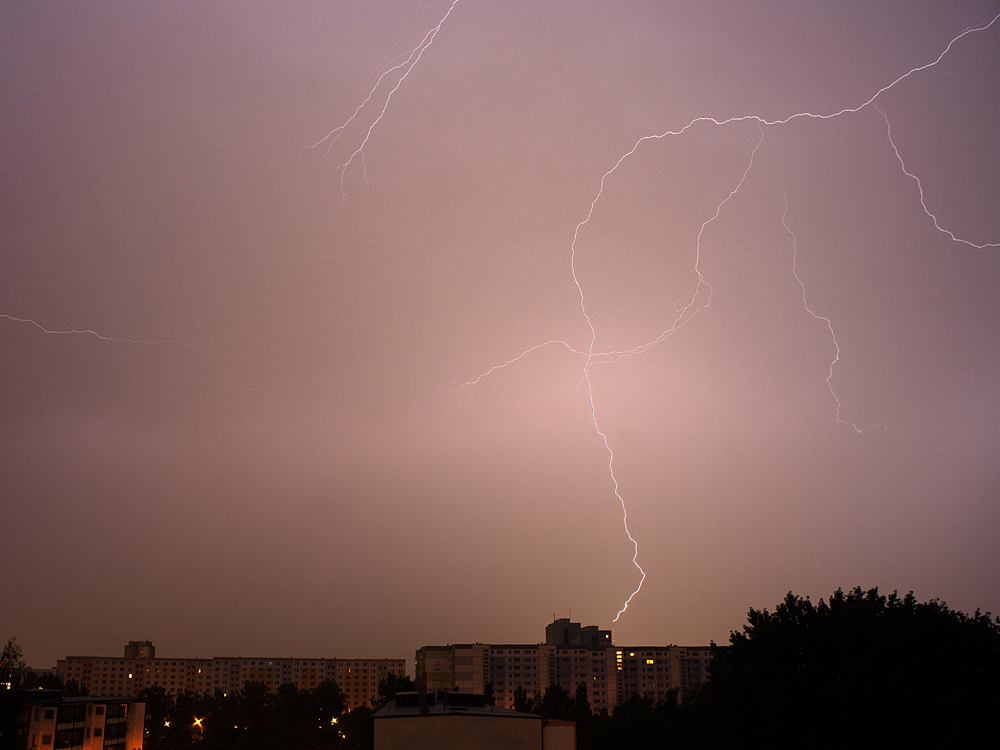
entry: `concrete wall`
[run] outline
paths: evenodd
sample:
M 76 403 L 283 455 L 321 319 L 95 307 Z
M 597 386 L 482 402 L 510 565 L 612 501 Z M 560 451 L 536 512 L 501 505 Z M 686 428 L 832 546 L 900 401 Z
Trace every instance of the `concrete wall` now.
M 543 750 L 541 719 L 493 716 L 445 714 L 378 718 L 375 722 L 375 750 L 438 750 L 443 747 L 452 750 Z
M 576 722 L 550 721 L 544 724 L 542 732 L 543 750 L 576 750 Z

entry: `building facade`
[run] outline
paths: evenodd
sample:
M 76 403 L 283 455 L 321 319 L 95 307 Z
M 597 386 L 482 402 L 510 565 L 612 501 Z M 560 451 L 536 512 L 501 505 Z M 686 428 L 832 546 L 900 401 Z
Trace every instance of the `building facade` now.
M 192 658 L 157 657 L 153 646 L 146 641 L 150 657 L 132 656 L 136 651 L 127 646 L 124 657 L 70 656 L 57 662 L 56 672 L 64 681 L 75 680 L 89 695 L 137 697 L 144 688 L 160 686 L 171 696 L 187 691 L 198 694 L 239 691 L 249 682 L 263 683 L 272 693 L 283 683 L 293 684 L 300 690 L 311 690 L 325 680 L 336 681 L 346 696 L 348 708 L 370 704 L 377 695 L 379 681 L 391 673 L 405 678 L 405 660 L 399 659 L 288 657 L 215 657 L 206 659 Z
M 62 698 L 59 691 L 40 690 L 25 698 L 23 719 L 26 730 L 26 743 L 28 750 L 50 750 L 54 748 L 89 750 L 141 750 L 143 746 L 145 707 L 143 701 L 132 701 L 120 697 L 112 698 L 78 697 Z
M 677 645 L 629 647 L 602 644 L 605 633 L 610 638 L 610 631 L 601 631 L 595 626 L 580 627 L 579 623 L 557 620 L 545 629 L 547 643 L 529 644 L 462 644 L 423 647 L 416 652 L 415 673 L 417 686 L 428 691 L 453 690 L 464 693 L 482 693 L 491 682 L 496 706 L 513 709 L 515 691 L 520 687 L 530 696 L 543 693 L 550 684 L 558 684 L 572 696 L 581 684 L 585 684 L 592 711 L 608 710 L 637 693 L 657 701 L 675 689 L 681 698 L 698 688 L 706 678 L 711 655 L 711 646 L 686 647 Z
M 374 714 L 374 750 L 438 750 L 442 748 L 475 748 L 479 750 L 576 750 L 576 728 L 574 722 L 545 720 L 541 716 L 485 705 L 483 696 L 460 693 L 443 693 L 437 696 L 425 695 L 423 702 L 419 693 L 400 693 Z
M 616 647 L 612 649 L 615 657 L 616 694 L 623 700 L 637 694 L 657 700 L 665 697 L 668 691 L 677 689 L 679 697 L 683 698 L 702 684 L 707 678 L 707 667 L 711 660 L 711 646 L 686 647 L 671 645 L 664 646 Z
M 600 630 L 596 625 L 583 626 L 579 623 L 571 622 L 569 618 L 561 618 L 555 620 L 545 628 L 546 639 L 544 643 L 554 645 L 584 645 L 594 648 L 604 648 L 613 645 L 612 630 Z

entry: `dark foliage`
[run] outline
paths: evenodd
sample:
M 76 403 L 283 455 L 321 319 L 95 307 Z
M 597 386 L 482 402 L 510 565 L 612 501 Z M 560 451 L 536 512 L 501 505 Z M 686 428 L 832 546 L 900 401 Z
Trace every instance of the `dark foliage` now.
M 485 705 L 491 706 L 495 706 L 495 702 L 494 685 L 492 681 L 485 683 L 483 690 L 484 700 Z
M 415 691 L 415 686 L 413 680 L 407 676 L 401 677 L 390 671 L 386 676 L 380 679 L 378 687 L 378 696 L 372 708 L 376 710 L 386 703 L 399 692 Z
M 657 703 L 635 695 L 612 710 L 578 724 L 579 750 L 666 748 L 788 748 L 951 747 L 972 745 L 974 740 L 992 735 L 1000 706 L 1000 620 L 977 612 L 971 616 L 950 609 L 937 599 L 920 604 L 911 593 L 902 597 L 856 588 L 847 593 L 840 590 L 817 604 L 789 593 L 773 612 L 750 610 L 743 632 L 733 632 L 728 647 L 714 647 L 708 682 L 681 704 L 675 694 Z
M 0 750 L 12 750 L 22 745 L 22 728 L 20 720 L 21 707 L 18 697 L 18 692 L 22 687 L 28 671 L 23 659 L 23 650 L 13 637 L 6 642 L 0 655 Z
M 273 695 L 263 683 L 248 683 L 241 692 L 206 696 L 185 692 L 171 697 L 160 687 L 146 689 L 141 695 L 146 702 L 148 736 L 145 746 L 148 750 L 179 750 L 196 746 L 203 750 L 312 750 L 360 748 L 373 748 L 373 730 L 371 712 L 367 707 L 345 712 L 345 697 L 335 681 L 325 681 L 312 690 L 300 691 L 293 685 L 283 683 Z
M 578 733 L 585 730 L 593 718 L 587 692 L 587 685 L 581 682 L 577 686 L 572 699 L 563 687 L 553 682 L 540 697 L 537 693 L 530 703 L 530 710 L 546 719 L 576 722 Z M 521 687 L 515 688 L 514 701 L 515 710 L 523 710 L 519 706 L 529 707 L 526 693 Z
M 513 695 L 513 709 L 520 712 L 530 712 L 532 707 L 533 702 L 531 698 L 523 687 L 519 686 L 515 688 Z
M 0 654 L 0 750 L 19 749 L 25 744 L 24 729 L 22 722 L 22 706 L 21 691 L 37 689 L 64 690 L 63 682 L 57 675 L 49 673 L 36 673 L 26 666 L 21 647 L 12 636 L 6 642 Z M 69 692 L 79 694 L 79 688 L 75 683 L 71 683 Z
M 1000 710 L 997 670 L 1000 666 L 1000 622 L 978 612 L 971 616 L 950 609 L 938 599 L 919 604 L 911 593 L 903 597 L 855 588 L 847 594 L 838 589 L 827 602 L 814 603 L 789 593 L 774 612 L 750 610 L 742 633 L 732 633 L 729 648 L 715 649 L 708 684 L 699 697 L 701 719 L 712 727 L 715 741 L 728 747 L 741 747 L 950 746 L 963 745 L 980 736 Z
M 532 712 L 541 715 L 544 719 L 573 720 L 573 702 L 566 690 L 556 683 L 552 683 L 540 697 L 536 695 L 532 707 Z
M 88 691 L 75 679 L 69 679 L 64 685 L 62 689 L 63 695 L 69 697 L 79 697 L 88 695 Z
M 592 714 L 588 696 L 586 683 L 581 682 L 577 686 L 572 704 L 572 720 L 576 722 L 578 727 L 581 728 L 588 722 Z
M 995 716 L 1000 714 L 1000 618 L 954 611 L 938 600 L 920 603 L 910 594 L 902 597 L 856 588 L 848 593 L 839 590 L 817 604 L 789 593 L 773 612 L 751 610 L 742 632 L 732 632 L 729 646 L 714 648 L 708 683 L 681 703 L 675 690 L 658 702 L 635 694 L 610 711 L 591 715 L 585 685 L 579 685 L 572 696 L 556 684 L 532 698 L 520 687 L 514 693 L 514 708 L 551 719 L 576 721 L 579 750 L 692 749 L 950 747 L 965 746 L 994 733 Z M 178 750 L 199 744 L 203 750 L 281 750 L 368 749 L 374 746 L 374 720 L 367 706 L 345 713 L 345 698 L 336 682 L 326 682 L 307 692 L 285 684 L 273 695 L 260 683 L 251 683 L 235 694 L 169 696 L 160 688 L 147 689 L 147 750 Z M 10 700 L 16 691 L 0 691 L 0 710 L 6 718 L 0 739 L 0 750 L 23 744 L 17 727 L 18 709 Z M 3 675 L 21 686 L 36 678 L 25 667 L 13 638 L 3 650 Z M 412 681 L 393 677 L 379 683 L 380 704 L 399 691 L 413 688 Z
M 674 733 L 669 721 L 664 721 L 661 705 L 644 696 L 634 695 L 614 708 L 611 714 L 605 712 L 593 717 L 582 726 L 578 724 L 579 748 L 607 748 L 615 750 L 676 746 L 666 740 Z

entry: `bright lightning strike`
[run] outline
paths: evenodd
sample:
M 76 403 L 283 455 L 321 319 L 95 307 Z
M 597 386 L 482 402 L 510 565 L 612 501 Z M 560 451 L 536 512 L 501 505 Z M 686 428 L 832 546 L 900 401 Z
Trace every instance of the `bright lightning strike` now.
M 621 505 L 625 532 L 633 546 L 632 563 L 640 573 L 640 579 L 635 589 L 612 620 L 616 622 L 627 609 L 633 597 L 640 591 L 646 575 L 638 561 L 638 544 L 629 531 L 627 507 L 619 491 L 619 484 L 614 472 L 614 455 L 607 438 L 598 422 L 589 371 L 594 357 L 593 349 L 597 333 L 586 310 L 584 293 L 576 274 L 575 264 L 576 246 L 580 228 L 590 221 L 594 208 L 600 197 L 600 192 L 592 203 L 587 218 L 576 227 L 571 254 L 571 272 L 580 297 L 580 308 L 590 330 L 591 336 L 584 376 L 587 386 L 591 420 L 595 430 L 602 440 L 609 457 L 608 468 L 614 487 L 614 493 Z M 643 351 L 670 336 L 699 311 L 709 306 L 713 291 L 699 268 L 702 237 L 707 227 L 718 218 L 723 208 L 737 193 L 744 183 L 753 165 L 753 160 L 763 140 L 763 128 L 760 137 L 751 154 L 749 162 L 738 183 L 716 208 L 714 214 L 702 224 L 697 235 L 694 267 L 698 281 L 690 302 L 679 310 L 673 324 L 652 341 L 625 352 L 603 353 L 602 357 L 613 356 L 612 362 L 623 357 Z M 704 303 L 694 307 L 703 287 L 707 290 Z M 621 159 L 602 179 L 601 193 L 608 176 L 621 164 Z
M 145 340 L 107 336 L 90 329 L 77 329 L 57 330 L 49 329 L 33 319 L 23 318 L 0 312 L 0 318 L 10 322 L 29 325 L 47 335 L 60 336 L 89 336 L 114 345 L 116 358 L 122 359 L 118 348 L 119 344 L 128 344 L 148 346 L 173 346 L 188 350 L 201 359 L 207 362 L 233 385 L 247 393 L 261 395 L 273 404 L 279 403 L 262 389 L 250 387 L 241 382 L 221 365 L 217 360 L 190 344 L 173 339 Z M 0 171 L 11 175 L 44 183 L 83 212 L 104 236 L 110 239 L 111 235 L 89 209 L 47 178 L 14 170 L 0 166 Z M 25 364 L 4 343 L 0 345 L 19 366 L 36 370 L 35 366 Z
M 883 423 L 869 427 L 859 427 L 856 423 L 841 419 L 842 404 L 832 384 L 835 366 L 840 361 L 840 348 L 832 322 L 828 317 L 819 314 L 812 309 L 809 304 L 805 284 L 799 275 L 797 266 L 798 254 L 797 237 L 787 222 L 789 205 L 783 191 L 784 208 L 781 218 L 781 224 L 791 237 L 792 241 L 792 274 L 800 288 L 803 307 L 815 320 L 822 321 L 827 327 L 835 350 L 834 357 L 830 362 L 825 382 L 836 405 L 835 417 L 838 422 L 849 426 L 859 433 L 863 433 L 874 427 L 880 427 L 887 430 L 887 425 Z
M 916 182 L 919 193 L 919 199 L 923 210 L 933 222 L 935 227 L 938 231 L 947 235 L 955 242 L 963 244 L 976 249 L 982 249 L 994 247 L 1000 247 L 1000 243 L 991 243 L 977 244 L 957 236 L 951 231 L 940 226 L 937 216 L 929 210 L 925 202 L 922 183 L 918 177 L 907 170 L 903 159 L 892 137 L 891 127 L 887 116 L 876 104 L 876 108 L 882 116 L 886 125 L 886 131 L 888 139 L 901 168 L 902 172 Z
M 344 182 L 347 169 L 355 159 L 360 159 L 364 170 L 364 150 L 373 132 L 386 113 L 392 98 L 420 60 L 425 52 L 432 44 L 438 33 L 460 0 L 453 0 L 447 11 L 437 24 L 431 28 L 411 51 L 404 61 L 388 68 L 380 74 L 364 100 L 344 123 L 330 131 L 324 138 L 314 144 L 307 146 L 300 151 L 300 156 L 307 150 L 316 149 L 328 142 L 324 158 L 329 154 L 333 146 L 352 122 L 358 117 L 373 98 L 385 79 L 393 80 L 391 74 L 402 71 L 395 83 L 386 95 L 380 111 L 365 131 L 361 142 L 337 168 L 340 175 L 341 207 L 346 196 Z
M 909 77 L 938 64 L 958 41 L 968 35 L 989 29 L 1000 19 L 999 15 L 984 25 L 968 28 L 952 39 L 933 61 L 909 70 L 878 90 L 859 105 L 826 114 L 799 112 L 780 119 L 770 120 L 751 114 L 720 120 L 710 116 L 695 118 L 679 129 L 641 137 L 601 178 L 598 190 L 583 221 L 576 225 L 570 247 L 570 270 L 580 298 L 580 309 L 590 331 L 590 342 L 586 352 L 577 349 L 561 339 L 554 339 L 534 346 L 461 385 L 472 386 L 492 374 L 517 362 L 534 351 L 554 344 L 585 357 L 582 379 L 586 382 L 590 409 L 590 419 L 607 452 L 609 473 L 615 496 L 621 504 L 624 530 L 633 547 L 632 563 L 640 573 L 639 583 L 613 619 L 616 623 L 642 587 L 646 574 L 638 562 L 638 543 L 629 530 L 626 504 L 619 490 L 619 482 L 614 470 L 614 453 L 597 417 L 590 374 L 590 367 L 600 364 L 610 364 L 645 351 L 673 335 L 696 314 L 710 305 L 713 289 L 699 269 L 702 237 L 708 225 L 718 218 L 726 204 L 736 195 L 753 166 L 753 159 L 763 140 L 763 128 L 783 125 L 801 119 L 828 120 L 859 112 L 875 102 L 882 95 Z M 604 192 L 607 180 L 646 142 L 681 136 L 701 123 L 723 126 L 741 122 L 756 122 L 761 131 L 761 137 L 750 156 L 749 163 L 737 185 L 716 208 L 715 212 L 700 228 L 695 246 L 694 270 L 697 276 L 697 282 L 689 302 L 682 306 L 674 305 L 676 317 L 658 336 L 628 350 L 595 352 L 596 331 L 587 312 L 584 292 L 576 274 L 577 243 L 581 228 L 589 223 Z M 792 273 L 800 287 L 804 308 L 814 319 L 825 322 L 836 350 L 825 380 L 836 405 L 836 421 L 851 426 L 858 433 L 868 430 L 841 418 L 841 402 L 832 385 L 834 370 L 840 358 L 840 349 L 831 319 L 813 311 L 808 302 L 805 285 L 797 271 L 797 238 L 787 222 L 788 206 L 786 199 L 781 224 L 792 237 Z M 955 242 L 975 248 L 1000 247 L 1000 243 L 977 244 L 959 237 L 941 226 L 924 201 L 923 188 L 919 178 L 907 170 L 903 159 L 893 140 L 888 118 L 879 110 L 885 120 L 889 140 L 904 174 L 917 182 L 921 206 L 939 231 L 946 234 Z
M 17 317 L 7 314 L 0 313 L 0 318 L 15 323 L 26 324 L 32 326 L 45 334 L 55 336 L 89 336 L 114 345 L 115 349 L 115 356 L 119 358 L 118 345 L 123 344 L 129 344 L 147 346 L 171 346 L 187 349 L 208 363 L 235 386 L 248 393 L 261 395 L 273 404 L 279 403 L 262 389 L 247 386 L 237 379 L 216 360 L 204 352 L 190 344 L 173 339 L 145 340 L 107 336 L 90 329 L 53 330 L 46 328 L 35 320 Z
M 447 384 L 448 387 L 453 385 L 468 388 L 477 384 L 482 380 L 495 372 L 506 368 L 518 362 L 532 353 L 539 350 L 554 344 L 559 345 L 563 347 L 573 354 L 579 355 L 584 357 L 588 357 L 588 352 L 583 351 L 575 348 L 564 340 L 557 340 L 553 339 L 533 346 L 514 357 L 501 364 L 494 366 L 471 381 L 461 382 L 453 381 Z

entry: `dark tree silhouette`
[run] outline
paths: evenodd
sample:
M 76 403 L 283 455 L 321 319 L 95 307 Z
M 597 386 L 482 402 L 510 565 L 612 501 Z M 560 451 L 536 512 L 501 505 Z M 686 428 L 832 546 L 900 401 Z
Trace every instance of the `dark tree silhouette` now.
M 574 704 L 567 691 L 557 683 L 551 683 L 541 697 L 537 695 L 532 707 L 532 712 L 538 714 L 547 719 L 573 720 L 573 714 Z
M 485 684 L 483 689 L 484 701 L 486 705 L 495 706 L 494 683 L 491 681 Z
M 31 674 L 24 661 L 22 648 L 14 636 L 7 640 L 0 654 L 0 750 L 20 749 L 24 741 L 21 714 L 22 703 L 18 694 L 21 689 L 27 687 L 26 682 Z
M 344 712 L 346 704 L 346 698 L 339 684 L 333 680 L 323 680 L 313 691 L 321 724 L 326 728 L 331 724 L 331 720 L 339 717 Z
M 515 711 L 526 712 L 524 713 L 530 712 L 533 704 L 533 700 L 522 686 L 518 686 L 514 689 L 513 698 L 513 708 Z
M 346 747 L 368 750 L 374 747 L 374 723 L 371 710 L 366 706 L 359 706 L 342 717 L 339 722 Z
M 406 676 L 401 677 L 390 671 L 386 676 L 380 679 L 378 687 L 378 696 L 373 705 L 373 709 L 377 709 L 386 703 L 399 692 L 415 691 L 415 686 L 412 679 Z
M 911 592 L 903 597 L 855 588 L 847 594 L 838 589 L 828 601 L 815 604 L 790 592 L 774 612 L 750 610 L 743 632 L 731 634 L 729 648 L 714 648 L 709 681 L 701 697 L 705 723 L 717 726 L 716 740 L 731 747 L 817 747 L 935 745 L 940 747 L 970 744 L 1000 712 L 1000 693 L 996 676 L 1000 667 L 1000 622 L 978 612 L 971 616 L 950 609 L 938 599 L 919 604 Z

